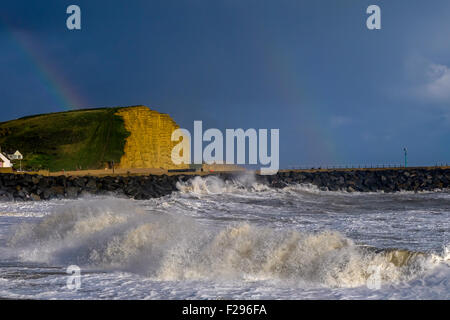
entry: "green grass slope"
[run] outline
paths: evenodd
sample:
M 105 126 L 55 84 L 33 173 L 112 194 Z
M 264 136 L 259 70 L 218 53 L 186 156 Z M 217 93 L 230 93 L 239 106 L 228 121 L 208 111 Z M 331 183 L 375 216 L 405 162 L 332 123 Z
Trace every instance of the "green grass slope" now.
M 0 123 L 0 146 L 3 151 L 13 151 L 18 150 L 23 154 L 22 167 L 30 170 L 47 169 L 51 171 L 85 169 L 96 169 L 101 168 L 109 161 L 119 162 L 123 154 L 124 146 L 129 133 L 125 130 L 123 118 L 115 114 L 119 108 L 100 108 L 98 109 L 88 109 L 31 116 Z M 17 163 L 14 168 L 19 168 Z

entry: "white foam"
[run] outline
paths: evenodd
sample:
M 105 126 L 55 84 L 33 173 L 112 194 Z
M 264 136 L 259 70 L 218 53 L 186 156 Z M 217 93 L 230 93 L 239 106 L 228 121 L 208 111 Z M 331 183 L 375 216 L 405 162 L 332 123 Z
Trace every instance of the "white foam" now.
M 253 176 L 241 176 L 228 183 L 213 177 L 195 178 L 179 185 L 180 192 L 160 198 L 142 201 L 104 197 L 89 197 L 85 199 L 26 203 L 0 203 L 0 212 L 9 213 L 0 217 L 0 297 L 33 298 L 97 298 L 183 299 L 188 298 L 249 298 L 284 299 L 321 298 L 444 299 L 449 298 L 450 288 L 449 245 L 446 237 L 450 224 L 448 205 L 450 198 L 449 193 L 399 193 L 395 194 L 334 192 L 322 191 L 311 185 L 294 185 L 279 189 L 257 184 Z M 65 267 L 71 264 L 81 265 L 83 274 L 82 290 L 76 293 L 65 290 Z M 369 289 L 367 285 L 373 269 L 380 271 L 381 289 Z M 47 274 L 42 265 L 58 268 L 60 274 Z M 360 244 L 366 244 L 383 250 L 368 249 Z M 397 250 L 388 248 L 404 248 L 409 250 Z
M 325 285 L 331 287 L 353 287 L 365 284 L 374 266 L 380 270 L 382 278 L 391 283 L 407 280 L 420 274 L 426 267 L 429 259 L 419 256 L 413 258 L 413 263 L 394 265 L 392 255 L 382 253 L 376 254 L 362 249 L 340 233 L 329 231 L 313 234 L 292 230 L 282 230 L 257 226 L 247 223 L 236 223 L 224 228 L 214 229 L 201 225 L 191 218 L 149 211 L 144 212 L 133 200 L 102 199 L 71 203 L 35 223 L 21 224 L 9 241 L 9 246 L 15 248 L 23 260 L 43 262 L 51 264 L 81 264 L 85 267 L 134 272 L 159 280 L 174 280 L 241 279 L 262 280 L 285 279 Z

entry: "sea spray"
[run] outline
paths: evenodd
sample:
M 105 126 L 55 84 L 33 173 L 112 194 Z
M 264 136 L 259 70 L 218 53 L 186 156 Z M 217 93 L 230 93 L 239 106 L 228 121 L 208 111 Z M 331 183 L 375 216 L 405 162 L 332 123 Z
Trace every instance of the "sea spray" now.
M 253 191 L 262 191 L 271 189 L 268 186 L 257 182 L 255 175 L 252 173 L 241 173 L 233 176 L 233 178 L 228 180 L 224 180 L 216 176 L 209 176 L 203 177 L 197 176 L 185 182 L 177 182 L 176 186 L 179 191 L 183 193 L 204 194 L 214 194 L 229 193 L 241 190 Z
M 389 283 L 412 279 L 424 271 L 427 256 L 412 252 L 403 263 L 396 263 L 392 255 L 383 251 L 377 252 L 354 244 L 352 240 L 337 232 L 329 231 L 314 233 L 257 226 L 250 223 L 232 223 L 224 227 L 206 226 L 189 217 L 152 210 L 144 210 L 133 201 L 121 199 L 92 199 L 66 204 L 36 222 L 19 225 L 9 240 L 9 246 L 16 249 L 22 260 L 64 265 L 76 264 L 86 268 L 127 271 L 143 275 L 156 280 L 199 280 L 216 279 L 247 280 L 282 280 L 311 283 L 333 287 L 352 287 L 365 285 L 375 265 L 380 271 L 382 281 Z

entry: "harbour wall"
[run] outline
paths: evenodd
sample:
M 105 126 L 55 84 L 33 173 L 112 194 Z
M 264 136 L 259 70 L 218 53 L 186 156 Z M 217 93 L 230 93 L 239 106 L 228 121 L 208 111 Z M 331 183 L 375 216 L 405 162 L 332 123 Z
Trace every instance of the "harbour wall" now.
M 181 174 L 168 175 L 116 176 L 97 177 L 93 176 L 49 176 L 22 174 L 0 173 L 0 201 L 32 201 L 81 197 L 85 195 L 105 195 L 109 194 L 141 200 L 164 196 L 178 190 L 176 182 L 186 182 L 196 176 L 194 175 Z M 311 184 L 324 191 L 367 192 L 382 192 L 389 193 L 403 191 L 425 191 L 444 190 L 450 188 L 450 168 L 413 168 L 374 170 L 369 169 L 304 171 L 298 170 L 282 171 L 270 176 L 265 176 L 256 174 L 249 180 L 267 185 L 273 188 L 281 188 L 295 184 Z M 238 181 L 244 173 L 233 173 L 221 172 L 208 174 L 229 182 Z

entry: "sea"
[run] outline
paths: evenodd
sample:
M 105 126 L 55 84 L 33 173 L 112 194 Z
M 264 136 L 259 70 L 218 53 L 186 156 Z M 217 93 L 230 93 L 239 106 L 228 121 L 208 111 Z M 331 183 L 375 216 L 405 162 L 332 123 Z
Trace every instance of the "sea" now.
M 252 175 L 242 175 L 227 183 L 214 176 L 198 177 L 177 185 L 178 191 L 164 197 L 144 201 L 117 197 L 113 194 L 105 196 L 90 196 L 73 200 L 57 200 L 34 202 L 0 202 L 0 299 L 446 299 L 450 299 L 450 190 L 436 190 L 432 192 L 357 193 L 322 191 L 311 185 L 292 185 L 276 189 L 257 183 Z

